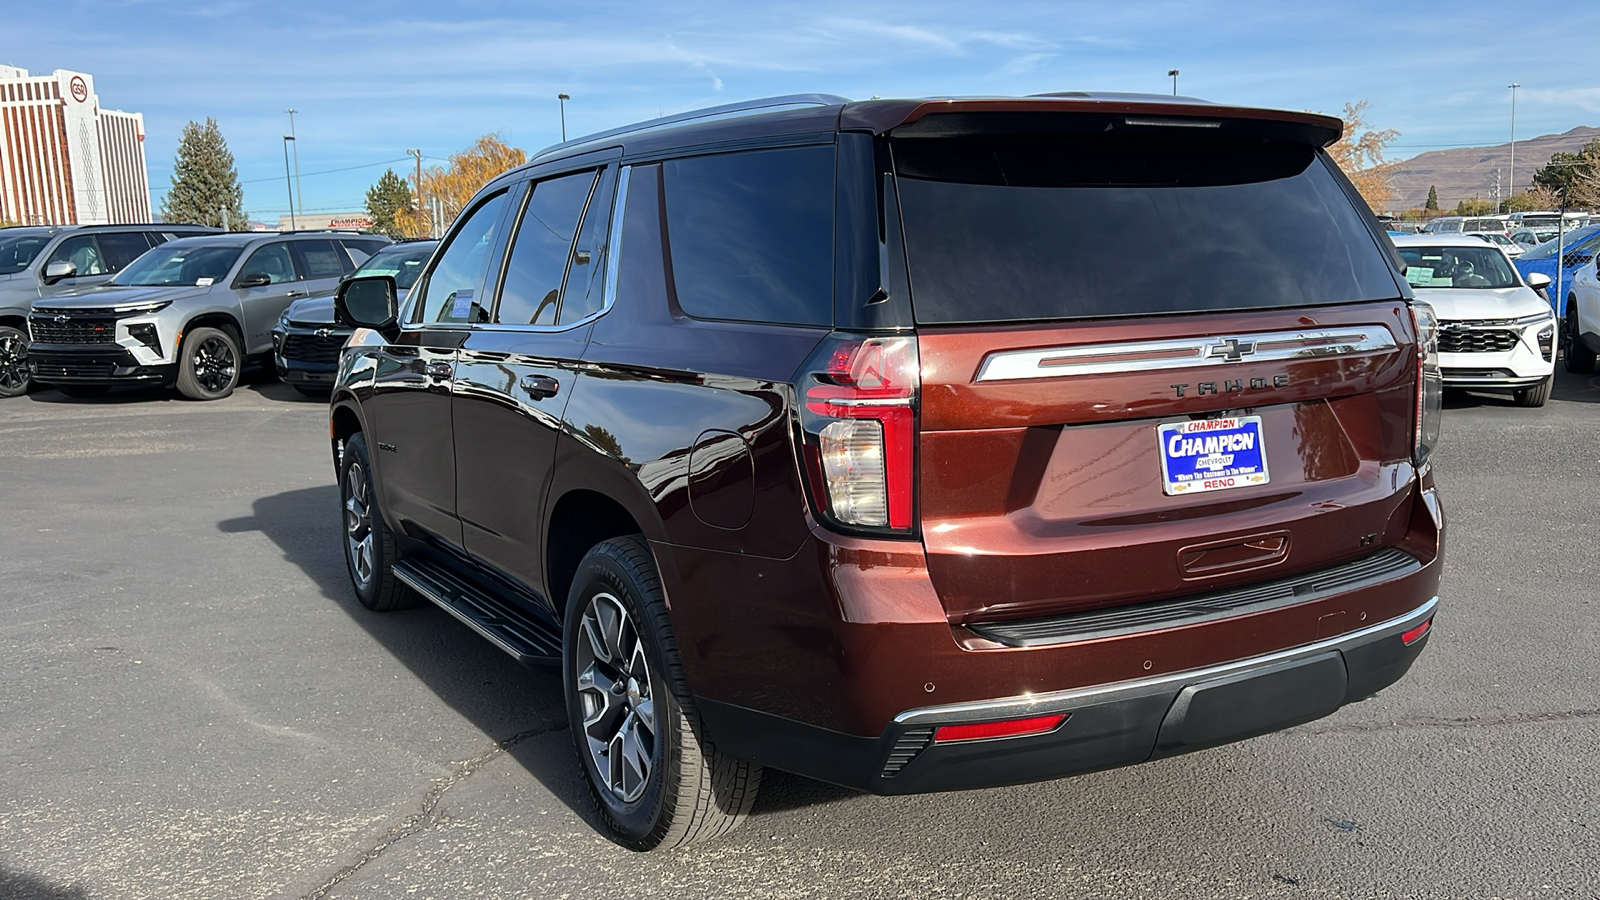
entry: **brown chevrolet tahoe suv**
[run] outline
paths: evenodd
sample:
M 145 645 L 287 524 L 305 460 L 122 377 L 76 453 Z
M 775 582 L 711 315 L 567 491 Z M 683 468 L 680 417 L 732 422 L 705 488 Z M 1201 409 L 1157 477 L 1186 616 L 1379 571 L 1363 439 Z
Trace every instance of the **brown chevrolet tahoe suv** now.
M 1320 116 L 1133 95 L 1065 94 L 1013 99 L 850 100 L 795 96 L 663 119 L 558 145 L 486 185 L 454 224 L 402 306 L 389 278 L 353 278 L 335 298 L 340 322 L 359 327 L 341 357 L 330 421 L 354 591 L 373 610 L 431 600 L 522 661 L 561 666 L 573 740 L 597 802 L 619 843 L 642 850 L 721 835 L 750 810 L 764 765 L 883 795 L 967 789 L 1059 778 L 1214 746 L 1317 719 L 1399 680 L 1425 645 L 1438 600 L 1443 522 L 1427 459 L 1438 434 L 1439 383 L 1432 311 L 1412 298 L 1395 251 L 1325 151 L 1341 124 Z

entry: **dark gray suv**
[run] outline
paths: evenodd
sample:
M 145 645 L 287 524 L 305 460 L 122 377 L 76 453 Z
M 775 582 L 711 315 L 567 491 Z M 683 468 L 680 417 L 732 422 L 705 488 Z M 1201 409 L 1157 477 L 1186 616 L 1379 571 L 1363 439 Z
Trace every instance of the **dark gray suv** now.
M 128 224 L 79 226 L 21 226 L 0 229 L 0 398 L 21 395 L 31 386 L 26 361 L 27 336 L 26 317 L 32 302 L 103 283 L 143 253 L 174 238 L 217 232 L 213 227 L 175 224 Z

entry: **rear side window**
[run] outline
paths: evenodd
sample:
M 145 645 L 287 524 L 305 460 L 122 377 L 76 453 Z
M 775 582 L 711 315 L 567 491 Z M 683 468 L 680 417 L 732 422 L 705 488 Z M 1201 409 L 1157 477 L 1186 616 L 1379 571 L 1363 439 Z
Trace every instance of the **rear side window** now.
M 340 253 L 331 240 L 303 240 L 292 243 L 300 261 L 300 267 L 305 279 L 337 278 L 344 274 L 344 268 L 341 263 Z
M 666 221 L 677 300 L 683 312 L 693 317 L 776 323 L 824 325 L 832 322 L 834 149 L 831 145 L 741 152 L 672 160 L 664 163 Z
M 1397 297 L 1400 293 L 1392 268 L 1354 204 L 1313 147 L 1288 143 L 1164 134 L 1154 137 L 1117 135 L 900 139 L 893 146 L 915 317 L 923 323 L 969 323 L 1127 316 L 1332 304 Z
M 119 271 L 145 252 L 152 246 L 145 233 L 137 232 L 119 233 L 113 232 L 99 234 L 100 247 L 109 272 Z
M 560 291 L 578 224 L 595 179 L 595 173 L 591 171 L 552 179 L 536 184 L 525 209 L 510 253 L 495 321 L 506 324 L 550 326 L 555 324 Z

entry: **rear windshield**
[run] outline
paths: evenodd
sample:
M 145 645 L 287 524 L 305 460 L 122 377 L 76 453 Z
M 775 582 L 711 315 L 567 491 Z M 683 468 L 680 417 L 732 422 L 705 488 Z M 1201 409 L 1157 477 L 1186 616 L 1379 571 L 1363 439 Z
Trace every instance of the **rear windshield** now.
M 1146 315 L 1344 303 L 1397 297 L 1400 293 L 1391 265 L 1356 207 L 1314 150 L 1304 145 L 1162 134 L 1158 139 L 1111 136 L 903 138 L 893 144 L 915 318 L 923 323 L 966 323 Z

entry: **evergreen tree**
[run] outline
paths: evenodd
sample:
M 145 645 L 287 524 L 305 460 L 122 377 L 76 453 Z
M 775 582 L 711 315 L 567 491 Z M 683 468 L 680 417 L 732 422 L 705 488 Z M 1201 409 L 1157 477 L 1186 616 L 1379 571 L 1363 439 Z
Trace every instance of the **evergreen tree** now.
M 171 187 L 162 202 L 161 213 L 165 222 L 197 224 L 228 228 L 235 231 L 249 230 L 249 222 L 242 208 L 242 188 L 238 181 L 233 159 L 214 119 L 208 118 L 204 125 L 191 121 L 184 127 L 177 153 Z
M 374 230 L 396 239 L 405 235 L 397 220 L 397 214 L 403 210 L 410 210 L 413 205 L 413 195 L 408 182 L 396 174 L 392 169 L 388 169 L 366 193 L 366 209 L 371 217 Z
M 1439 207 L 1437 192 L 1435 186 L 1430 187 L 1424 209 L 1437 211 Z

